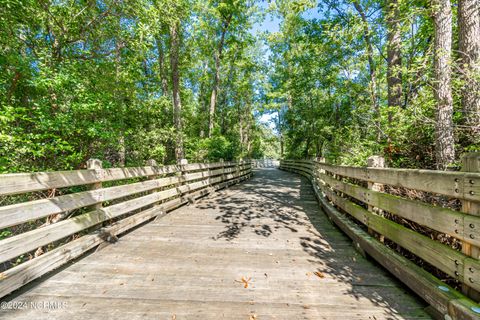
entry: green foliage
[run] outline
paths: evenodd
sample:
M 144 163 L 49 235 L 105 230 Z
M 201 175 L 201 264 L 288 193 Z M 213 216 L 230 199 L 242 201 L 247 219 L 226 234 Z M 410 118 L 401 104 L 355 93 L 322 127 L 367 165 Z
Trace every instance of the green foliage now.
M 233 160 L 236 152 L 235 147 L 230 141 L 228 141 L 226 137 L 222 136 L 213 136 L 212 138 L 208 138 L 204 140 L 204 144 L 207 151 L 207 159 L 212 160 L 223 159 L 227 161 Z
M 7 0 L 0 7 L 0 84 L 0 172 L 11 172 L 83 168 L 89 158 L 101 158 L 107 166 L 141 165 L 151 157 L 161 163 L 175 163 L 175 146 L 183 140 L 186 157 L 191 161 L 246 158 L 277 157 L 305 158 L 322 156 L 336 163 L 363 165 L 370 154 L 384 155 L 391 167 L 434 167 L 435 101 L 433 91 L 432 10 L 425 1 L 399 2 L 401 14 L 403 103 L 401 108 L 389 109 L 387 101 L 387 45 L 384 1 L 333 1 L 279 0 L 271 2 L 266 10 L 281 20 L 280 31 L 257 36 L 252 34 L 251 27 L 266 15 L 253 0 L 160 0 L 48 2 Z M 463 78 L 454 74 L 454 120 L 457 153 L 480 150 L 480 141 L 472 140 L 459 94 L 465 89 Z M 181 39 L 178 50 L 182 130 L 175 129 L 172 95 L 172 47 L 171 28 L 178 25 Z M 214 116 L 214 134 L 208 138 L 209 108 L 219 55 L 219 88 Z M 258 121 L 267 112 L 275 121 L 276 129 L 272 130 Z M 315 19 L 309 19 L 306 10 L 322 11 Z M 363 19 L 355 4 L 361 7 L 366 15 Z M 365 34 L 370 39 L 372 51 L 368 46 Z M 219 48 L 222 33 L 224 37 L 223 47 Z
M 3 229 L 5 230 L 0 230 L 0 240 L 4 239 L 10 236 L 13 233 L 8 229 Z
M 161 163 L 174 163 L 176 138 L 180 135 L 184 138 L 188 158 L 196 161 L 237 158 L 252 155 L 252 145 L 258 145 L 263 136 L 256 134 L 258 123 L 253 115 L 262 98 L 254 90 L 260 78 L 262 63 L 255 54 L 259 44 L 247 29 L 257 17 L 257 9 L 252 1 L 200 1 L 182 0 L 148 1 L 144 0 L 87 2 L 15 1 L 3 1 L 0 7 L 0 161 L 0 172 L 76 169 L 84 167 L 89 158 L 101 158 L 106 166 L 143 165 L 147 159 L 154 159 Z M 203 139 L 209 115 L 205 111 L 209 102 L 214 74 L 214 53 L 225 16 L 231 16 L 223 52 L 221 75 L 222 82 L 215 116 L 217 135 L 209 139 Z M 179 21 L 181 25 L 180 70 L 183 132 L 176 132 L 173 122 L 170 27 Z M 244 141 L 239 141 L 241 129 Z
M 423 1 L 409 2 L 399 1 L 402 31 L 402 85 L 404 94 L 402 107 L 389 109 L 387 102 L 387 42 L 385 11 L 386 4 L 381 1 L 355 1 L 365 13 L 366 25 L 352 1 L 320 1 L 319 6 L 322 12 L 318 19 L 309 19 L 301 12 L 309 8 L 296 0 L 277 0 L 274 9 L 282 20 L 280 32 L 268 34 L 266 39 L 271 51 L 267 109 L 278 115 L 277 128 L 283 140 L 285 158 L 300 158 L 323 157 L 334 163 L 363 166 L 370 155 L 383 155 L 391 167 L 435 168 L 434 144 L 435 138 L 435 102 L 433 89 L 433 57 L 432 46 L 433 26 L 430 7 Z M 453 74 L 456 91 L 454 123 L 457 139 L 457 156 L 466 151 L 478 150 L 480 142 L 476 143 L 468 135 L 468 128 L 464 127 L 465 116 L 461 109 L 459 96 L 462 86 L 459 76 Z M 368 46 L 365 36 L 365 25 L 373 48 L 371 57 L 368 56 Z M 374 80 L 376 85 L 375 95 L 378 102 L 378 111 L 374 106 L 371 90 Z M 374 79 L 371 74 L 371 67 L 376 75 Z

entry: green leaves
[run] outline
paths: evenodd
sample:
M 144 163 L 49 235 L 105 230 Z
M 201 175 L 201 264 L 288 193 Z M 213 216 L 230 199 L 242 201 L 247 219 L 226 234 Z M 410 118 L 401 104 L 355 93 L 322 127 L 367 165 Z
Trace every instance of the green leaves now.
M 22 1 L 4 0 L 0 8 L 0 25 L 4 31 L 0 37 L 0 172 L 11 172 L 82 168 L 90 157 L 100 158 L 113 166 L 123 165 L 122 153 L 125 149 L 125 165 L 143 165 L 145 160 L 152 158 L 161 163 L 174 163 L 174 145 L 180 135 L 187 143 L 187 158 L 199 161 L 234 158 L 262 153 L 266 147 L 261 141 L 272 132 L 266 132 L 257 124 L 254 114 L 262 105 L 265 60 L 260 49 L 262 45 L 249 29 L 259 16 L 254 2 L 241 0 L 213 1 L 182 0 L 128 1 L 77 2 Z M 180 27 L 179 70 L 183 128 L 182 132 L 176 132 L 173 121 L 170 26 L 179 23 Z M 221 78 L 214 136 L 206 140 L 205 133 L 214 72 L 214 52 L 217 48 L 219 32 L 229 19 L 223 50 L 222 64 L 219 71 Z

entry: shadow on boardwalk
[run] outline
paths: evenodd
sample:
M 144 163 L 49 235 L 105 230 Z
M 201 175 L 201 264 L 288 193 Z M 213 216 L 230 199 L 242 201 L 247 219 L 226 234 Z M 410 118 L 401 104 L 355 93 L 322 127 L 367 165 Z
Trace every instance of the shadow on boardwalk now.
M 345 294 L 356 299 L 366 298 L 383 309 L 388 319 L 407 318 L 429 318 L 422 309 L 425 306 L 416 295 L 391 276 L 379 265 L 373 261 L 368 261 L 355 251 L 348 237 L 332 224 L 320 209 L 309 181 L 304 177 L 272 168 L 256 171 L 253 179 L 233 188 L 238 190 L 230 192 L 229 197 L 218 197 L 206 203 L 198 204 L 200 209 L 217 210 L 220 214 L 215 218 L 225 224 L 225 230 L 217 234 L 214 239 L 232 241 L 240 237 L 242 233 L 253 232 L 266 238 L 272 237 L 281 230 L 288 230 L 291 234 L 291 241 L 298 241 L 303 249 L 310 257 L 309 262 L 315 266 L 320 275 L 327 275 L 337 281 L 347 285 Z M 308 235 L 298 230 L 306 230 Z M 319 292 L 320 300 L 323 292 Z M 368 319 L 378 319 L 373 316 Z
M 333 226 L 319 208 L 309 183 L 304 177 L 274 169 L 257 170 L 252 179 L 203 199 L 192 205 L 182 207 L 121 237 L 117 242 L 80 259 L 30 284 L 8 299 L 19 302 L 41 302 L 49 301 L 67 303 L 66 309 L 20 309 L 0 310 L 0 319 L 63 319 L 74 320 L 97 319 L 126 319 L 130 320 L 159 319 L 256 319 L 260 320 L 273 319 L 346 319 L 350 320 L 379 319 L 427 319 L 423 303 L 377 265 L 365 259 L 354 250 L 349 239 Z

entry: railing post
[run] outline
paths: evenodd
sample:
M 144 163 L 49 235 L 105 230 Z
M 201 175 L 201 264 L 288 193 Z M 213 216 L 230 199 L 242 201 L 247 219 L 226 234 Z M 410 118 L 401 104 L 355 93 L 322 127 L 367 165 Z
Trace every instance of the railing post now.
M 326 163 L 326 161 L 324 157 L 317 157 L 317 162 L 320 163 Z M 325 170 L 323 169 L 319 169 L 320 173 L 325 173 Z
M 367 159 L 367 168 L 385 168 L 385 159 L 381 156 L 372 156 Z M 383 185 L 369 181 L 367 183 L 367 188 L 373 191 L 382 191 L 383 189 Z M 368 205 L 368 210 L 376 214 L 380 215 L 383 213 L 380 209 L 370 205 Z M 375 233 L 369 226 L 368 231 L 370 235 L 374 235 Z M 379 235 L 379 240 L 384 243 L 384 237 L 383 235 Z
M 244 161 L 243 157 L 242 159 L 241 157 L 237 162 L 236 160 L 235 171 L 235 177 L 233 178 L 238 179 L 240 175 L 240 166 L 243 165 Z
M 246 158 L 244 163 L 247 167 L 247 173 L 244 179 L 249 179 L 253 174 L 253 168 L 254 170 L 253 164 L 253 160 L 255 159 L 247 158 Z
M 152 159 L 150 159 L 146 161 L 146 166 L 158 167 L 156 166 L 158 166 L 156 160 Z
M 462 156 L 462 171 L 467 172 L 480 172 L 480 152 L 473 152 L 471 153 L 467 153 Z M 465 268 L 464 275 L 465 282 L 462 286 L 463 293 L 477 301 L 480 299 L 480 293 L 467 285 L 467 283 L 475 278 L 474 271 L 479 272 L 470 268 Z M 462 200 L 462 211 L 470 215 L 480 216 L 480 202 L 477 202 Z M 474 259 L 480 259 L 480 247 L 474 246 L 469 243 L 463 242 L 462 245 L 462 252 L 466 255 L 470 256 Z M 473 180 L 465 181 L 465 188 L 473 187 Z M 465 229 L 470 228 L 480 228 L 480 225 L 476 227 L 473 223 L 469 225 L 465 225 Z
M 87 162 L 87 169 L 92 170 L 96 170 L 98 176 L 103 176 L 102 171 L 103 170 L 102 161 L 98 159 L 89 159 Z M 98 182 L 90 185 L 90 190 L 102 189 L 102 182 Z M 93 210 L 101 209 L 103 207 L 103 203 L 100 202 L 90 207 Z
M 158 166 L 156 160 L 152 159 L 150 159 L 145 162 L 146 166 L 149 166 L 154 168 L 155 171 Z M 158 178 L 158 175 L 153 175 L 148 177 L 148 180 L 154 180 Z M 158 191 L 154 189 L 152 193 Z
M 220 158 L 219 161 L 222 165 L 222 180 L 221 182 L 222 184 L 225 183 L 225 166 L 224 159 L 222 158 Z
M 317 157 L 313 160 L 317 162 L 314 162 L 313 171 L 313 183 L 315 183 L 318 185 L 320 182 L 320 177 L 318 174 L 318 173 L 323 174 L 325 174 L 325 170 L 320 168 L 318 165 L 318 163 L 325 163 L 325 158 L 323 157 Z
M 184 180 L 184 176 L 186 172 L 184 166 L 188 164 L 188 160 L 186 159 L 181 159 L 177 161 L 177 164 L 180 168 L 180 172 L 178 172 L 179 177 L 180 181 L 177 185 L 177 187 L 181 186 L 185 181 Z
M 188 160 L 186 159 L 181 159 L 177 161 L 177 164 L 180 168 L 180 173 L 183 178 L 184 173 L 185 175 L 185 170 L 184 166 L 188 165 Z
M 153 159 L 150 159 L 145 162 L 146 166 L 150 166 L 156 169 L 158 166 L 157 161 Z M 158 178 L 158 175 L 153 175 L 148 177 L 148 180 L 154 180 Z M 148 193 L 152 194 L 159 191 L 159 189 L 153 189 Z M 156 203 L 151 206 L 159 205 Z

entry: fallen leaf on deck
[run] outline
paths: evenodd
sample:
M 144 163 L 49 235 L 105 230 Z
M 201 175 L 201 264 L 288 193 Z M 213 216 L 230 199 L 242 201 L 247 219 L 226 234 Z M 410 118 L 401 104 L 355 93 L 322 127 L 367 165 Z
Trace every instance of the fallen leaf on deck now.
M 248 288 L 249 285 L 249 281 L 251 280 L 251 278 L 250 276 L 247 280 L 245 277 L 242 277 L 240 281 L 236 280 L 235 281 L 243 284 L 244 286 L 244 288 Z
M 249 284 L 249 282 L 251 279 L 251 277 L 250 277 L 247 279 L 244 278 L 246 277 L 242 277 L 242 280 L 241 280 L 244 284 L 244 288 L 248 288 Z
M 258 319 L 256 315 L 254 314 L 253 314 L 249 316 L 249 320 L 257 320 Z
M 318 271 L 314 272 L 315 275 L 320 278 L 324 278 L 326 276 L 324 274 Z
M 0 273 L 0 280 L 3 280 L 7 278 L 7 277 L 4 273 Z

